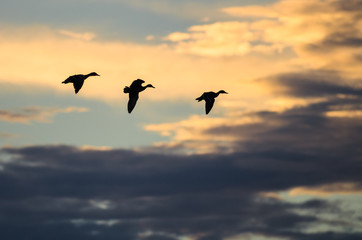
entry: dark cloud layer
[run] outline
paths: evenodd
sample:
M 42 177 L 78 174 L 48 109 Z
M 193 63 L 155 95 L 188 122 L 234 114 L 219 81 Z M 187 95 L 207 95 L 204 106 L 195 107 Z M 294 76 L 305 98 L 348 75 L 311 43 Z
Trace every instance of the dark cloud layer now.
M 287 73 L 276 76 L 267 80 L 281 87 L 282 92 L 292 96 L 299 97 L 327 97 L 339 95 L 362 96 L 362 89 L 347 83 L 340 75 L 338 72 L 334 71 L 314 70 L 316 71 L 289 73 Z
M 332 118 L 325 115 L 329 110 L 346 106 L 357 106 L 362 103 L 360 97 L 348 98 L 332 97 L 323 102 L 288 110 L 282 113 L 268 112 L 255 113 L 264 119 L 263 124 L 252 124 L 233 127 L 227 126 L 210 129 L 209 134 L 239 135 L 247 136 L 248 141 L 241 141 L 236 144 L 236 149 L 243 149 L 227 155 L 173 155 L 117 149 L 111 150 L 84 150 L 70 146 L 38 146 L 2 149 L 2 170 L 0 174 L 0 192 L 1 232 L 5 239 L 23 239 L 27 236 L 37 239 L 175 239 L 182 235 L 195 235 L 200 239 L 221 239 L 243 233 L 252 233 L 298 240 L 307 239 L 361 239 L 360 233 L 341 232 L 306 233 L 301 230 L 307 225 L 324 223 L 316 213 L 335 211 L 340 215 L 346 214 L 337 204 L 321 200 L 313 200 L 298 204 L 287 203 L 281 200 L 258 196 L 259 192 L 284 190 L 298 186 L 312 186 L 342 182 L 362 183 L 362 151 L 360 147 L 362 122 L 355 118 Z M 310 211 L 311 215 L 298 215 L 295 210 Z M 337 88 L 342 90 L 332 92 L 337 96 L 344 88 Z

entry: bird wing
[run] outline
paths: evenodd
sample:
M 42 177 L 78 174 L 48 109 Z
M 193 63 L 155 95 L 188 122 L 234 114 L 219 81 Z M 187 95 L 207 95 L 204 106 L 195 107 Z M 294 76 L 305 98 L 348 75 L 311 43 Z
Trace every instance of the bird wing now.
M 214 98 L 205 97 L 205 103 L 206 101 L 205 105 L 205 109 L 207 115 L 208 114 L 212 108 L 214 104 L 215 100 Z
M 129 93 L 128 109 L 128 112 L 131 113 L 135 106 L 139 97 L 138 93 Z
M 82 87 L 84 82 L 84 80 L 76 80 L 78 81 L 74 81 L 73 84 L 75 91 L 76 95 Z
M 130 86 L 131 90 L 132 89 L 140 88 L 142 84 L 143 82 L 144 84 L 144 80 L 138 79 L 136 80 L 134 80 Z
M 201 96 L 195 99 L 196 100 L 200 101 L 199 102 L 205 99 L 205 95 L 204 97 L 205 94 L 202 94 Z
M 72 82 L 73 76 L 68 77 L 66 80 L 65 79 L 62 83 L 66 84 Z

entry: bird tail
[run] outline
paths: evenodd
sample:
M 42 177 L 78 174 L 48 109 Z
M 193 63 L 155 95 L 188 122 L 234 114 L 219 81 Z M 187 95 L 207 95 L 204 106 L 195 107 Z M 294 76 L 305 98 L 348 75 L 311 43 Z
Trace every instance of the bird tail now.
M 196 100 L 200 101 L 199 102 L 203 100 L 202 97 L 202 96 L 195 99 Z
M 124 93 L 129 93 L 130 91 L 130 89 L 127 85 L 124 89 Z

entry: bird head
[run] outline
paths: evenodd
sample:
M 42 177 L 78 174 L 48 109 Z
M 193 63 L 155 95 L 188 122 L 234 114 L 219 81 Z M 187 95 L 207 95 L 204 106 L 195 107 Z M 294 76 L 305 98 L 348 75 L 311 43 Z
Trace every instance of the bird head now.
M 229 94 L 225 91 L 223 90 L 220 90 L 219 93 Z
M 99 75 L 95 72 L 91 72 L 91 73 L 87 75 L 92 76 L 101 76 Z
M 153 85 L 149 84 L 147 86 L 146 84 L 146 89 L 148 87 L 155 88 Z

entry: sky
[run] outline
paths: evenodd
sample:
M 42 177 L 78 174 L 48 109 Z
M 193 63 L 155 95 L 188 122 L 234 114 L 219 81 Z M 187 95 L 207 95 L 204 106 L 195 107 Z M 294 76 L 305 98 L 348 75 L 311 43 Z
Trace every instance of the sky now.
M 362 0 L 183 0 L 63 0 L 1 0 L 0 8 L 0 239 L 63 239 L 94 240 L 102 239 L 155 240 L 352 240 L 362 239 L 362 57 Z M 138 77 L 155 86 L 142 92 L 135 108 L 130 115 L 127 111 L 128 96 L 122 90 Z M 60 83 L 71 75 L 97 72 L 100 76 L 89 77 L 78 94 L 74 94 L 73 86 Z M 212 111 L 206 116 L 204 102 L 195 101 L 204 91 L 227 91 L 217 97 Z

